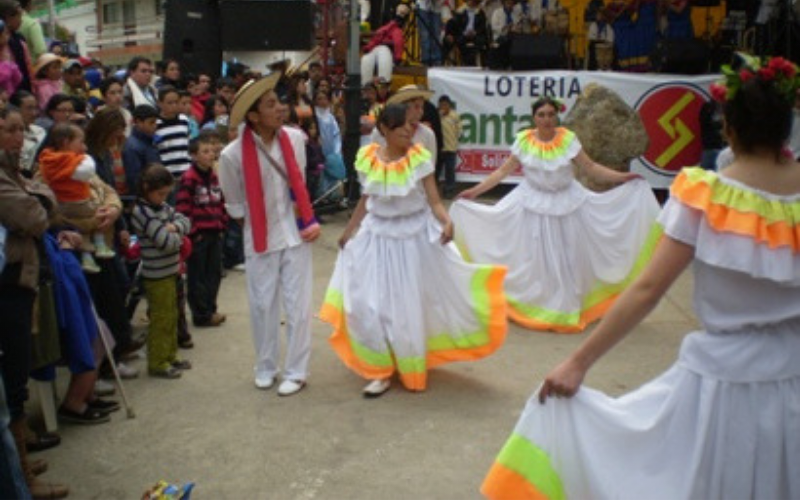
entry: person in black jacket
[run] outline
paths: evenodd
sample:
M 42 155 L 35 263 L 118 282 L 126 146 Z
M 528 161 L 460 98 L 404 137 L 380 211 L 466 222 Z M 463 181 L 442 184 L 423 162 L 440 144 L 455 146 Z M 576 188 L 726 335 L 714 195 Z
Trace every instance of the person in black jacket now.
M 450 51 L 456 46 L 460 52 L 462 66 L 477 66 L 477 57 L 480 53 L 483 60 L 487 46 L 487 18 L 480 6 L 480 0 L 467 0 L 466 6 L 458 11 L 448 22 L 445 28 L 445 50 Z

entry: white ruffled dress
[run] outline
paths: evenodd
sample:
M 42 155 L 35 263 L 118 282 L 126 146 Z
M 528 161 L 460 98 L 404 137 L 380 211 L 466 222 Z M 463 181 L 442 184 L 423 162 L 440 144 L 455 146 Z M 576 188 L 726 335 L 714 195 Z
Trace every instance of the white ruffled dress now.
M 539 141 L 533 129 L 519 132 L 511 151 L 523 166 L 524 180 L 494 206 L 461 200 L 451 206 L 450 213 L 455 225 L 455 240 L 467 259 L 476 262 L 501 264 L 509 268 L 505 286 L 511 319 L 530 329 L 563 332 L 578 332 L 603 315 L 649 259 L 659 235 L 652 231 L 659 207 L 648 184 L 642 180 L 633 180 L 604 193 L 591 192 L 575 180 L 571 161 L 583 148 L 574 133 L 564 128 L 558 128 L 555 138 L 548 142 Z
M 776 197 L 698 168 L 684 169 L 674 181 L 671 198 L 658 219 L 667 236 L 694 247 L 695 310 L 705 329 L 685 337 L 677 361 L 668 371 L 633 392 L 615 399 L 583 386 L 573 399 L 549 399 L 543 406 L 532 395 L 512 435 L 497 458 L 481 489 L 491 499 L 573 498 L 679 500 L 684 499 L 721 500 L 744 499 L 784 500 L 800 498 L 800 195 Z
M 339 254 L 320 314 L 321 318 L 335 327 L 329 342 L 345 365 L 366 379 L 384 379 L 397 372 L 406 389 L 418 391 L 426 388 L 428 369 L 447 362 L 473 360 L 489 355 L 503 344 L 507 327 L 505 301 L 502 286 L 506 270 L 502 266 L 465 263 L 454 244 L 442 245 L 440 241 L 441 227 L 429 207 L 422 179 L 434 172 L 430 153 L 420 145 L 413 146 L 405 158 L 388 164 L 377 156 L 379 145 L 373 143 L 359 150 L 356 164 L 364 194 L 368 195 L 366 215 L 359 230 Z

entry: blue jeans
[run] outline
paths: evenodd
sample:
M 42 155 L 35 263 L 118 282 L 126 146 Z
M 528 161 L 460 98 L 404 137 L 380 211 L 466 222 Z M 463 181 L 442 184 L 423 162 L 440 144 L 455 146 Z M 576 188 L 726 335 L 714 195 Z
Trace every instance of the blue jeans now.
M 420 40 L 421 62 L 428 66 L 437 66 L 441 64 L 441 55 L 440 36 L 442 29 L 441 13 L 437 12 L 433 12 L 424 10 L 417 10 L 417 27 Z

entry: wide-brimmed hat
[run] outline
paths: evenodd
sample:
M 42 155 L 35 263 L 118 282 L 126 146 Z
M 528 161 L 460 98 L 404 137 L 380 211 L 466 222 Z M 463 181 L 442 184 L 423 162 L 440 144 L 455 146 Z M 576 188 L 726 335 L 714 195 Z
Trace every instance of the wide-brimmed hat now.
M 387 100 L 387 104 L 392 104 L 403 103 L 415 99 L 421 98 L 425 100 L 429 100 L 434 95 L 433 91 L 428 90 L 421 86 L 412 84 L 401 87 Z
M 38 76 L 39 72 L 48 65 L 54 62 L 58 62 L 61 63 L 62 59 L 58 56 L 52 53 L 43 53 L 38 57 L 35 65 L 33 70 L 34 76 Z
M 231 108 L 229 119 L 229 126 L 235 128 L 243 121 L 248 110 L 266 93 L 274 89 L 281 76 L 281 72 L 273 72 L 266 76 L 256 80 L 251 80 L 244 84 L 235 95 Z

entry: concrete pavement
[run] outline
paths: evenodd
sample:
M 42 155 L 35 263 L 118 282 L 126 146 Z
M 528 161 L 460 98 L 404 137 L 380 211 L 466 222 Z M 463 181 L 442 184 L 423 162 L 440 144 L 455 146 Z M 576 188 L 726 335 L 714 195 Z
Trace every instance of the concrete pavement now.
M 364 499 L 480 499 L 478 488 L 490 464 L 513 427 L 526 401 L 546 373 L 586 336 L 530 332 L 512 324 L 505 345 L 494 355 L 478 362 L 446 365 L 431 372 L 428 391 L 416 395 L 403 390 L 396 381 L 384 397 L 365 401 L 360 392 L 365 382 L 344 367 L 326 343 L 330 328 L 316 319 L 313 325 L 313 347 L 309 387 L 293 397 L 279 398 L 275 389 L 260 392 L 253 386 L 253 357 L 244 274 L 233 271 L 224 279 L 219 303 L 228 320 L 220 329 L 193 329 L 196 347 L 180 353 L 192 361 L 195 367 L 176 382 L 142 376 L 124 384 L 137 416 L 129 421 L 123 411 L 114 414 L 111 423 L 87 427 L 61 425 L 62 445 L 34 456 L 48 458 L 51 470 L 42 478 L 69 484 L 74 499 L 135 499 L 160 478 L 176 483 L 195 482 L 195 499 L 359 500 Z M 697 326 L 691 307 L 691 275 L 684 273 L 655 311 L 615 350 L 599 362 L 588 376 L 587 384 L 615 395 L 628 391 L 660 373 L 674 361 L 681 338 Z M 335 261 L 337 240 L 349 214 L 328 215 L 321 240 L 314 247 L 314 305 L 319 306 Z M 59 377 L 60 395 L 68 376 L 62 372 Z M 32 413 L 39 411 L 35 399 L 30 406 Z M 146 372 L 144 360 L 133 363 Z

